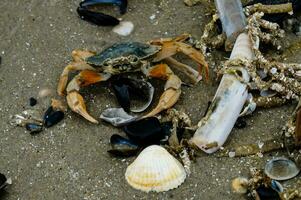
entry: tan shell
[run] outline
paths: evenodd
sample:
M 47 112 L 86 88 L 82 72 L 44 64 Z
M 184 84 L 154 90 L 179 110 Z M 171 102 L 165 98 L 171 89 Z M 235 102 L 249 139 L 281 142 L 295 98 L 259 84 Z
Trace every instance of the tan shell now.
M 160 192 L 167 191 L 176 188 L 183 183 L 186 177 L 186 173 L 181 163 L 177 160 L 162 147 L 157 145 L 152 145 L 143 150 L 132 164 L 128 166 L 125 175 L 127 181 L 133 188 L 147 192 L 151 191 Z

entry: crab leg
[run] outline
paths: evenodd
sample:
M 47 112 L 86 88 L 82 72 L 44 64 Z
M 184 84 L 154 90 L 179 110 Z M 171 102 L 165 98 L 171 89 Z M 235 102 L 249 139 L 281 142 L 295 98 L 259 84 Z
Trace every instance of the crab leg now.
M 80 88 L 86 86 L 99 82 L 108 80 L 111 76 L 110 74 L 100 73 L 96 73 L 98 72 L 87 70 L 85 70 L 81 72 L 71 80 L 67 87 L 67 101 L 68 105 L 71 109 L 73 111 L 79 114 L 89 121 L 93 123 L 97 123 L 99 122 L 95 119 L 87 112 L 84 100 L 82 96 L 79 93 Z
M 159 78 L 165 80 L 167 79 L 164 89 L 165 90 L 161 96 L 158 105 L 149 113 L 142 118 L 144 118 L 153 116 L 159 113 L 164 110 L 172 107 L 178 100 L 180 96 L 181 92 L 181 85 L 182 81 L 180 80 L 178 76 L 176 76 L 166 64 L 158 64 L 148 69 L 148 70 L 145 75 L 155 78 Z
M 73 71 L 77 71 L 88 70 L 95 71 L 95 69 L 91 66 L 84 62 L 85 59 L 90 56 L 95 55 L 95 53 L 90 51 L 77 50 L 73 50 L 75 51 L 72 51 L 72 57 L 74 61 L 67 65 L 64 69 L 60 77 L 57 89 L 57 93 L 61 96 L 65 95 L 64 94 L 64 91 L 67 85 L 68 77 L 69 73 Z
M 161 50 L 157 54 L 155 58 L 152 61 L 157 62 L 170 57 L 174 55 L 179 52 L 181 52 L 197 62 L 201 70 L 203 66 L 205 70 L 205 75 L 208 80 L 209 74 L 209 70 L 207 62 L 206 62 L 204 57 L 200 52 L 189 45 L 182 42 L 178 42 L 176 37 L 176 39 L 169 41 L 169 40 L 155 41 L 151 42 L 151 44 L 161 44 L 162 46 Z M 194 73 L 192 69 L 190 73 Z
M 177 69 L 181 71 L 185 74 L 192 80 L 193 84 L 195 84 L 199 82 L 202 78 L 199 73 L 199 72 L 195 70 L 189 66 L 180 62 L 179 62 L 171 57 L 167 58 L 163 60 L 168 64 L 173 66 Z
M 63 71 L 60 77 L 57 89 L 57 93 L 61 96 L 65 95 L 64 94 L 65 89 L 67 85 L 68 77 L 69 73 L 72 71 L 90 70 L 92 71 L 94 70 L 95 72 L 95 69 L 91 66 L 82 61 L 78 61 L 80 62 L 73 62 L 66 66 Z

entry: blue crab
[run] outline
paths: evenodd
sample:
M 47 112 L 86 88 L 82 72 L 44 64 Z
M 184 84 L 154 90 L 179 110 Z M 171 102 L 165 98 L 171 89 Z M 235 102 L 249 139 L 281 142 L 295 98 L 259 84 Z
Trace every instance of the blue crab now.
M 160 112 L 173 106 L 177 101 L 181 93 L 181 86 L 182 82 L 177 75 L 175 75 L 168 65 L 160 62 L 164 60 L 189 76 L 195 84 L 201 79 L 200 73 L 192 68 L 170 57 L 177 53 L 181 52 L 197 62 L 200 68 L 206 72 L 206 77 L 208 77 L 208 65 L 205 60 L 203 55 L 198 51 L 184 42 L 190 35 L 184 34 L 173 39 L 169 38 L 150 41 L 149 43 L 131 42 L 119 43 L 112 46 L 97 54 L 91 51 L 75 50 L 72 52 L 73 62 L 66 66 L 61 75 L 58 86 L 57 91 L 59 95 L 64 95 L 66 90 L 68 106 L 74 111 L 93 123 L 99 123 L 87 112 L 83 97 L 79 93 L 81 88 L 95 83 L 108 80 L 111 76 L 123 73 L 134 72 L 140 71 L 148 77 L 162 79 L 167 81 L 165 85 L 164 92 L 161 96 L 158 105 L 144 117 L 154 116 Z M 68 83 L 68 76 L 71 71 L 81 71 Z

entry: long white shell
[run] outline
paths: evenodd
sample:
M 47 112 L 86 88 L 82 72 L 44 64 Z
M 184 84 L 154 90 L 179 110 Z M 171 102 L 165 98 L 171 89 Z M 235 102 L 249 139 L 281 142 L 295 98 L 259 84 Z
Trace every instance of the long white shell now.
M 181 163 L 177 160 L 162 147 L 156 145 L 152 145 L 143 150 L 132 164 L 128 166 L 125 175 L 127 181 L 133 188 L 147 192 L 153 191 L 157 192 L 161 192 L 170 190 L 176 188 L 183 183 L 186 177 L 186 173 L 184 168 Z

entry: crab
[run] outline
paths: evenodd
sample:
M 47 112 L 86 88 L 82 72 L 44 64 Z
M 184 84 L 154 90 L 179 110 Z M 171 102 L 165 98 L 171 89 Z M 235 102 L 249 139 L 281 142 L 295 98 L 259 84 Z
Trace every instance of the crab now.
M 84 100 L 79 92 L 81 88 L 98 82 L 105 81 L 114 75 L 132 72 L 142 72 L 146 77 L 157 78 L 166 80 L 164 91 L 160 98 L 158 105 L 151 111 L 143 117 L 148 117 L 153 116 L 164 110 L 173 106 L 177 101 L 181 93 L 181 86 L 182 82 L 178 76 L 177 77 L 166 63 L 172 65 L 187 75 L 195 84 L 203 78 L 198 71 L 185 64 L 179 62 L 171 57 L 179 52 L 183 53 L 198 63 L 199 69 L 204 71 L 207 79 L 208 77 L 208 65 L 200 52 L 184 42 L 189 38 L 189 34 L 184 34 L 175 38 L 169 38 L 153 40 L 148 43 L 132 42 L 118 43 L 97 54 L 95 52 L 83 50 L 74 50 L 72 53 L 73 61 L 65 67 L 60 77 L 57 90 L 58 94 L 62 96 L 66 94 L 67 103 L 71 110 L 79 114 L 92 123 L 98 123 L 98 121 L 87 112 Z M 81 71 L 71 80 L 68 84 L 68 74 L 73 71 Z M 163 59 L 167 62 L 162 63 Z

